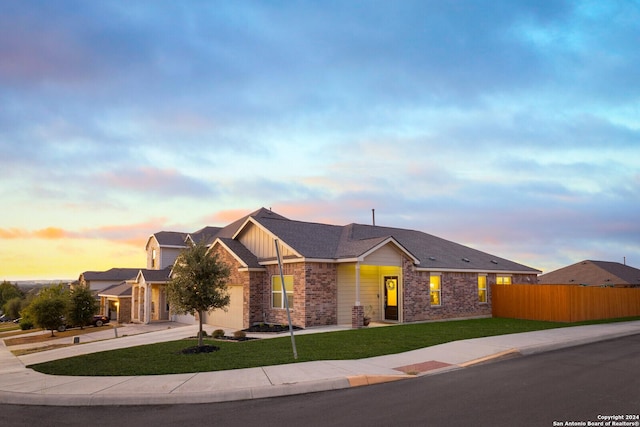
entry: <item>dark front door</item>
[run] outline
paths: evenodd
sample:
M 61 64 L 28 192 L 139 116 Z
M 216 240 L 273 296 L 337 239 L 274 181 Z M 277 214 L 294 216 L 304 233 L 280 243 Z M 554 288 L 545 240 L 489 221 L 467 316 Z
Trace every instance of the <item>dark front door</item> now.
M 384 303 L 385 301 L 384 310 L 385 314 L 384 315 L 385 320 L 398 320 L 398 276 L 384 276 Z

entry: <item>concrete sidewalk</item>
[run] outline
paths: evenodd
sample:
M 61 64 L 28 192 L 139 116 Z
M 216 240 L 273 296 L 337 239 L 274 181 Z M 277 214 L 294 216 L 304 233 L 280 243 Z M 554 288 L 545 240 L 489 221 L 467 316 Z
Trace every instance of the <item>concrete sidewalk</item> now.
M 338 389 L 403 379 L 458 369 L 484 361 L 510 355 L 523 355 L 605 340 L 640 333 L 640 321 L 563 328 L 458 341 L 403 353 L 356 360 L 340 360 L 305 362 L 282 365 L 214 372 L 151 376 L 105 377 L 78 377 L 45 375 L 24 367 L 31 364 L 86 353 L 184 338 L 196 335 L 197 326 L 175 325 L 158 331 L 99 341 L 18 357 L 14 357 L 0 339 L 0 403 L 13 404 L 81 406 L 90 405 L 128 405 L 206 403 L 280 396 Z M 317 333 L 341 328 L 306 330 L 299 333 Z

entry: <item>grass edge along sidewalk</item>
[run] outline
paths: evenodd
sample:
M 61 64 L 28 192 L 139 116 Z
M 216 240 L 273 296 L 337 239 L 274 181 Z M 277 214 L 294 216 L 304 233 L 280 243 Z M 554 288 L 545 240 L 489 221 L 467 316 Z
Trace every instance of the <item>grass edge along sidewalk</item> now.
M 370 328 L 302 335 L 296 337 L 298 360 L 292 358 L 290 338 L 286 336 L 270 339 L 236 342 L 205 340 L 205 344 L 217 346 L 219 350 L 210 353 L 192 354 L 182 354 L 180 350 L 197 344 L 197 339 L 178 340 L 89 354 L 32 365 L 28 367 L 44 374 L 76 376 L 123 376 L 158 375 L 203 372 L 247 368 L 319 360 L 340 360 L 359 359 L 404 352 L 454 341 L 524 332 L 610 322 L 640 320 L 640 317 L 573 323 L 564 323 L 498 318 L 489 318 L 397 325 L 386 327 Z

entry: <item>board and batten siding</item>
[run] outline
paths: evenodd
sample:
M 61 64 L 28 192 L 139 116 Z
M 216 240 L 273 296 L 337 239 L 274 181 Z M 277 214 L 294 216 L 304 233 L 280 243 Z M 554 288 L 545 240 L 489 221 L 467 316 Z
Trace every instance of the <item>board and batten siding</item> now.
M 401 284 L 401 268 L 396 266 L 360 265 L 360 302 L 367 313 L 367 307 L 371 306 L 374 312 L 372 316 L 372 320 L 379 321 L 383 319 L 382 310 L 382 300 L 383 296 L 382 291 L 384 276 L 398 276 Z M 338 285 L 338 324 L 351 324 L 351 312 L 356 300 L 355 288 L 356 272 L 354 263 L 340 264 L 337 269 Z
M 387 244 L 364 258 L 364 261 L 360 264 L 365 265 L 388 266 L 395 266 L 402 267 L 402 256 L 396 247 L 391 244 Z
M 180 254 L 182 248 L 168 248 L 166 247 L 161 249 L 161 256 L 160 265 L 155 268 L 160 270 L 173 265 L 175 261 Z
M 275 258 L 276 256 L 274 238 L 258 227 L 251 223 L 242 233 L 238 238 L 238 239 L 248 250 L 259 258 Z M 281 246 L 281 256 L 284 257 L 294 255 L 296 255 L 285 247 Z

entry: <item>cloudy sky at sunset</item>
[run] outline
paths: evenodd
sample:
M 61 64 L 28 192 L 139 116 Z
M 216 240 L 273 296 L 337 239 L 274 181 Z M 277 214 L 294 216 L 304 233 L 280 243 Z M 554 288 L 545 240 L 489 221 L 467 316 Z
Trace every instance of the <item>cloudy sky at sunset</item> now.
M 586 259 L 623 262 L 640 267 L 640 2 L 636 1 L 265 1 L 1 1 L 0 5 L 0 279 L 73 279 L 86 270 L 145 266 L 144 245 L 148 235 L 161 230 L 194 231 L 206 225 L 224 225 L 263 206 L 292 219 L 336 224 L 371 223 L 371 208 L 376 208 L 376 224 L 420 230 L 546 271 Z

